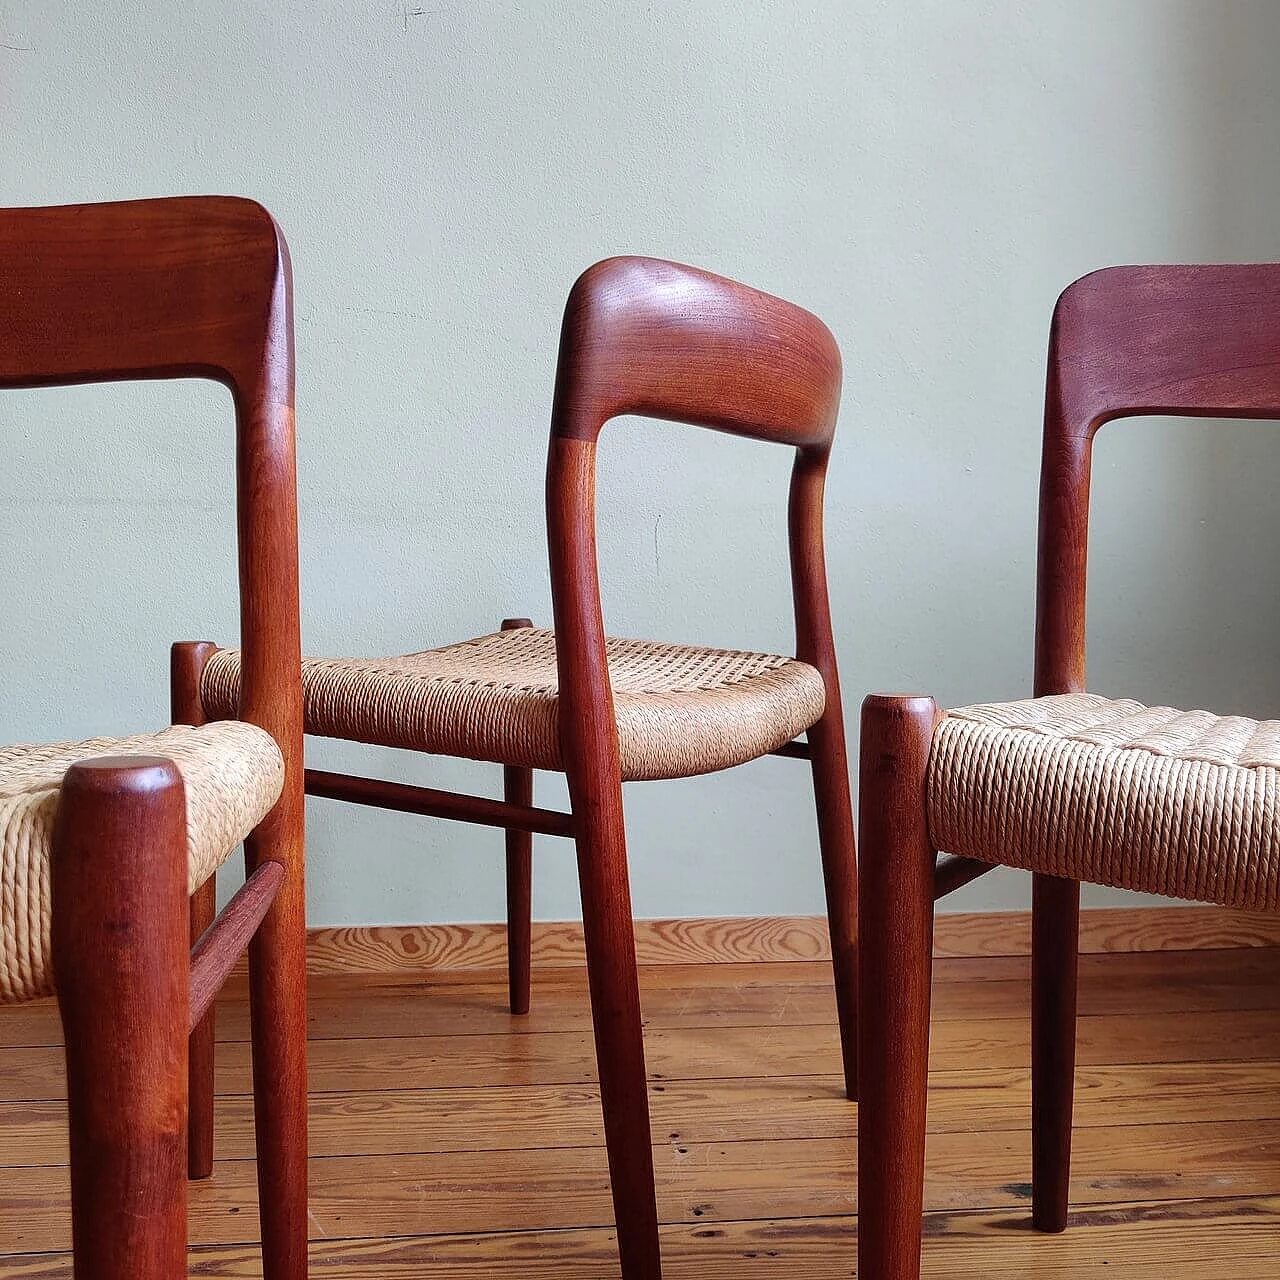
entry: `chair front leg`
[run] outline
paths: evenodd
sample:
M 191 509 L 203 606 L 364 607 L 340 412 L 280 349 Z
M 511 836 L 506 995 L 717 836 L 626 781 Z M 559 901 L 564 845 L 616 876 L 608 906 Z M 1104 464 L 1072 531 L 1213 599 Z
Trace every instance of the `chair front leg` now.
M 571 803 L 578 827 L 577 851 L 594 1034 L 622 1280 L 660 1280 L 660 1257 L 646 1075 L 620 779 L 604 780 L 598 769 L 588 778 L 570 778 Z
M 74 1267 L 77 1280 L 175 1280 L 186 1275 L 187 1020 L 189 980 L 186 805 L 181 777 L 171 761 L 146 757 L 116 757 L 77 763 L 65 775 L 52 846 L 53 956 L 66 1051 L 69 1113 Z
M 858 1275 L 870 1280 L 919 1280 L 921 1252 L 935 854 L 928 832 L 925 789 L 928 759 L 937 710 L 932 698 L 872 696 L 863 703 L 860 772 L 860 968 L 858 1163 Z
M 858 1098 L 857 1051 L 858 995 L 858 876 L 847 757 L 842 717 L 838 704 L 808 731 L 817 811 L 818 831 L 824 878 L 846 1094 L 851 1101 Z
M 1039 1231 L 1057 1233 L 1067 1227 L 1076 1035 L 1079 909 L 1079 882 L 1038 874 L 1033 877 L 1032 944 L 1032 1148 L 1033 1226 Z

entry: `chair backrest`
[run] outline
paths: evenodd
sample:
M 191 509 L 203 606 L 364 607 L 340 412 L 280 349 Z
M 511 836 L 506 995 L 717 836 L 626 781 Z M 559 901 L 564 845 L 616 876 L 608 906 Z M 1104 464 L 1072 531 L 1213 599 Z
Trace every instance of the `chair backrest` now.
M 553 416 L 553 433 L 569 438 L 594 439 L 608 419 L 627 413 L 673 420 L 794 446 L 828 448 L 834 431 L 841 386 L 841 353 L 826 326 L 809 312 L 770 295 L 692 267 L 641 257 L 619 257 L 600 262 L 583 274 L 572 289 L 564 317 Z
M 612 723 L 595 541 L 595 452 L 600 431 L 612 417 L 634 414 L 672 420 L 794 447 L 796 451 L 788 512 L 797 655 L 821 670 L 830 713 L 812 732 L 839 733 L 839 686 L 828 601 L 822 533 L 823 490 L 839 402 L 842 375 L 839 348 L 825 324 L 807 311 L 770 295 L 692 267 L 641 257 L 618 257 L 598 263 L 581 276 L 570 293 L 563 322 L 553 410 L 547 481 L 548 527 L 563 723 L 575 715 L 598 725 Z
M 1035 688 L 1038 696 L 1085 688 L 1085 610 L 1089 484 L 1092 440 L 1099 427 L 1111 419 L 1144 415 L 1280 418 L 1280 264 L 1115 267 L 1095 272 L 1071 284 L 1057 301 L 1050 335 L 1040 499 Z
M 268 212 L 249 200 L 222 197 L 190 197 L 75 206 L 0 210 L 0 387 L 15 388 L 132 379 L 207 377 L 226 384 L 233 394 L 236 422 L 237 507 L 242 641 L 246 662 L 240 715 L 273 733 L 286 757 L 287 793 L 301 795 L 301 723 L 291 281 L 286 243 Z

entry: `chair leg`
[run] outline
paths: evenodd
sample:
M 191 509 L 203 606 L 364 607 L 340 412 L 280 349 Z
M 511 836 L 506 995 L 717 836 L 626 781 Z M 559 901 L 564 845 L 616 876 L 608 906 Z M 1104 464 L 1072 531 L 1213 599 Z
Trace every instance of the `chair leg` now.
M 249 947 L 250 1006 L 255 1123 L 264 1280 L 306 1280 L 308 1264 L 307 1167 L 306 983 L 304 883 L 300 849 L 292 852 L 280 850 L 287 874 L 275 901 Z M 261 829 L 246 841 L 246 861 L 249 872 L 271 857 L 274 842 L 264 837 Z
M 621 784 L 615 777 L 611 787 L 597 786 L 591 803 L 580 803 L 571 777 L 571 793 L 575 793 L 574 809 L 581 824 L 577 844 L 587 962 L 604 1124 L 621 1267 L 622 1280 L 660 1280 L 660 1255 L 638 978 L 626 854 Z
M 509 1005 L 512 1014 L 527 1014 L 530 1006 L 531 962 L 532 832 L 508 828 L 505 832 L 506 862 Z M 531 769 L 507 766 L 503 770 L 504 800 L 508 803 L 530 806 L 533 801 L 533 774 Z M 509 618 L 502 621 L 500 630 L 505 631 L 533 627 L 529 618 Z
M 937 707 L 930 698 L 871 696 L 863 703 L 860 772 L 860 1003 L 859 1020 L 860 1096 L 858 1120 L 858 1275 L 871 1280 L 919 1280 L 920 1265 L 928 1068 L 929 1015 L 936 852 L 928 835 L 924 783 Z
M 212 1175 L 214 1151 L 214 1129 L 215 1015 L 212 1006 L 190 1034 L 188 1055 L 188 1111 L 187 1176 L 192 1180 L 206 1179 Z M 189 938 L 191 947 L 212 923 L 216 914 L 216 878 L 212 875 L 189 900 Z
M 856 1101 L 858 1094 L 857 1071 L 858 965 L 857 945 L 858 879 L 847 757 L 842 715 L 837 705 L 808 731 L 832 953 L 836 998 L 847 1098 Z
M 1056 1233 L 1065 1230 L 1068 1208 L 1076 1032 L 1079 908 L 1079 882 L 1043 875 L 1033 876 L 1032 1001 L 1032 1145 L 1033 1225 L 1037 1230 Z
M 506 850 L 507 938 L 510 1012 L 519 1015 L 527 1014 L 530 1007 L 531 970 L 532 856 L 532 832 L 509 828 L 505 832 Z M 531 769 L 507 766 L 503 770 L 505 802 L 529 806 L 533 801 L 533 773 Z
M 212 1006 L 190 1035 L 188 1059 L 188 1178 L 205 1179 L 212 1175 L 214 1140 L 215 1010 Z M 173 643 L 170 654 L 171 723 L 197 725 L 205 723 L 200 687 L 204 667 L 217 648 L 211 641 Z M 216 874 L 197 890 L 190 903 L 190 943 L 192 947 L 216 916 Z
M 67 1061 L 74 1267 L 77 1280 L 175 1280 L 186 1275 L 186 1071 L 189 970 L 186 903 L 187 871 L 185 800 L 180 776 L 171 761 L 146 757 L 117 757 L 78 763 L 65 775 L 52 846 L 53 953 Z

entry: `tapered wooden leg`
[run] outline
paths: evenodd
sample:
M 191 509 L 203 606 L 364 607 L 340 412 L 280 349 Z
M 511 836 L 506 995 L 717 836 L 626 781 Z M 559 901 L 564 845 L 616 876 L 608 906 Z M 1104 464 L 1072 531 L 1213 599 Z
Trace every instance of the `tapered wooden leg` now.
M 532 848 L 532 832 L 508 828 L 506 833 L 507 942 L 510 1010 L 512 1014 L 527 1014 L 530 1007 L 531 981 Z M 504 798 L 508 803 L 531 805 L 533 801 L 533 770 L 509 766 L 503 768 Z
M 512 1014 L 527 1014 L 530 1006 L 531 964 L 532 863 L 532 832 L 507 827 L 505 831 L 506 861 L 508 974 L 509 978 L 509 1006 Z M 503 770 L 504 798 L 505 802 L 527 806 L 533 804 L 533 770 L 506 765 Z M 529 618 L 505 619 L 500 626 L 503 631 L 525 628 L 533 625 Z
M 212 1174 L 214 1141 L 215 1012 L 211 1009 L 191 1033 L 189 1047 L 188 1086 L 188 1178 L 206 1179 Z M 204 667 L 217 648 L 211 641 L 175 642 L 170 654 L 171 721 L 175 724 L 199 725 L 205 723 L 200 687 Z M 190 900 L 190 944 L 194 944 L 216 916 L 216 874 L 197 890 Z
M 261 829 L 246 841 L 246 862 L 250 874 L 267 857 L 284 863 L 286 874 L 282 887 L 249 948 L 250 999 L 254 1103 L 264 1280 L 305 1280 L 307 1273 L 307 1124 L 305 904 L 300 830 L 293 837 L 273 838 Z
M 213 1005 L 190 1034 L 188 1056 L 188 1113 L 187 1172 L 190 1179 L 205 1179 L 212 1175 L 214 1152 L 215 1011 Z M 212 923 L 216 915 L 216 879 L 212 875 L 189 900 L 189 937 L 191 946 Z
M 171 761 L 145 757 L 115 757 L 75 764 L 66 775 L 58 808 L 52 848 L 53 956 L 66 1049 L 69 1111 L 74 1267 L 76 1280 L 175 1280 L 186 1275 L 186 1070 L 189 967 L 187 937 L 187 839 L 183 784 Z
M 819 837 L 832 951 L 832 957 L 846 1091 L 849 1100 L 858 1099 L 857 1070 L 858 967 L 857 946 L 858 879 L 848 767 L 842 715 L 838 702 L 808 732 L 816 799 Z
M 937 708 L 930 697 L 871 696 L 863 703 L 860 772 L 860 1008 L 859 1012 L 860 1096 L 858 1113 L 858 1275 L 866 1280 L 917 1280 L 920 1274 L 933 918 L 935 852 L 926 827 L 925 778 Z
M 641 1016 L 623 820 L 621 784 L 616 778 L 612 788 L 595 792 L 595 804 L 573 805 L 581 825 L 577 843 L 588 971 L 606 1143 L 623 1280 L 660 1280 L 660 1258 Z M 571 794 L 583 794 L 571 781 Z
M 560 438 L 553 430 L 547 473 L 548 519 L 552 596 L 555 602 L 560 738 L 575 835 L 597 1062 L 622 1280 L 659 1280 L 661 1270 L 645 1064 L 624 823 L 620 752 L 598 598 L 586 584 L 597 584 L 591 509 L 594 480 L 594 440 Z
M 1079 882 L 1041 875 L 1033 876 L 1032 999 L 1032 1142 L 1033 1226 L 1044 1232 L 1062 1232 L 1067 1225 L 1075 1057 L 1079 911 Z

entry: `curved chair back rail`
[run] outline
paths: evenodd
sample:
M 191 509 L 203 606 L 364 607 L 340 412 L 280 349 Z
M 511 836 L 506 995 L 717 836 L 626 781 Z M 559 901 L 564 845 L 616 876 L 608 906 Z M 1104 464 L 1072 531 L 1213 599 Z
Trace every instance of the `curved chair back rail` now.
M 699 269 L 642 257 L 618 257 L 598 263 L 579 277 L 568 298 L 562 331 L 552 427 L 553 435 L 593 441 L 608 420 L 627 413 L 667 419 L 794 446 L 829 447 L 834 430 L 841 385 L 841 359 L 834 337 L 817 317 L 786 301 Z
M 1057 301 L 1050 334 L 1040 498 L 1035 691 L 1037 696 L 1085 690 L 1085 603 L 1089 492 L 1092 440 L 1101 425 L 1116 418 L 1162 414 L 1193 417 L 1280 418 L 1280 264 L 1119 266 L 1093 272 L 1070 285 Z

